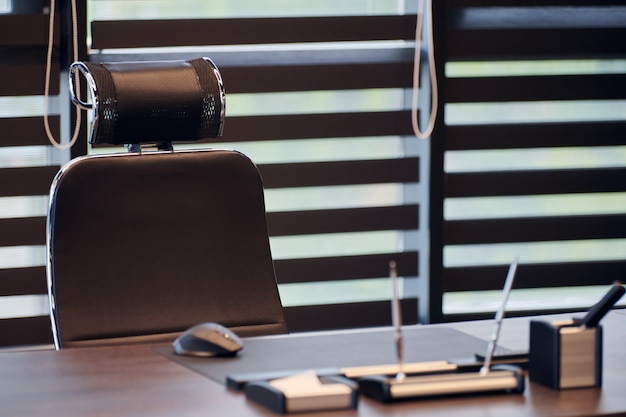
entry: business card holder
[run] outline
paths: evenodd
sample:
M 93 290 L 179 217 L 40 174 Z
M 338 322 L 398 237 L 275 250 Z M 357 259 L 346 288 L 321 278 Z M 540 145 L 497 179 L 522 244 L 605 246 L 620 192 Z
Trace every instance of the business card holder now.
M 600 387 L 602 383 L 602 326 L 589 327 L 581 326 L 576 320 L 551 322 L 532 320 L 530 324 L 529 371 L 529 380 L 556 389 L 595 387 Z
M 305 412 L 353 409 L 357 408 L 358 402 L 357 384 L 344 377 L 335 376 L 319 377 L 312 371 L 269 381 L 257 381 L 249 382 L 245 387 L 245 397 L 277 413 L 281 414 Z

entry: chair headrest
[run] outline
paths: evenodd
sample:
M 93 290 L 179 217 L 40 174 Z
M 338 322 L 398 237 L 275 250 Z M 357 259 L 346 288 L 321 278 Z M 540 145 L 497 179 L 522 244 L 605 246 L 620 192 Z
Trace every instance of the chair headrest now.
M 175 141 L 192 141 L 221 136 L 225 114 L 225 96 L 223 83 L 218 69 L 209 58 L 200 58 L 187 61 L 120 62 L 99 64 L 79 61 L 70 66 L 69 79 L 71 99 L 79 107 L 93 111 L 89 143 L 118 145 L 148 143 L 167 143 Z M 77 72 L 84 76 L 91 96 L 91 102 L 82 101 L 76 96 L 74 77 Z

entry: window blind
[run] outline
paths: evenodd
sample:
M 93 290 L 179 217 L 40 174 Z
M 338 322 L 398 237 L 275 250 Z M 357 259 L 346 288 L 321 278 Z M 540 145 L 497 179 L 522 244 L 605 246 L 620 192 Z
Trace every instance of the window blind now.
M 45 133 L 43 117 L 45 109 L 44 91 L 50 10 L 47 2 L 40 0 L 21 0 L 8 3 L 0 14 L 0 183 L 0 285 L 0 346 L 15 345 L 48 344 L 52 342 L 46 279 L 46 217 L 50 184 L 61 166 L 73 156 L 85 153 L 85 143 L 75 146 L 71 151 L 59 150 L 51 146 Z M 54 21 L 54 41 L 51 59 L 48 115 L 50 128 L 56 140 L 68 139 L 73 117 L 65 85 L 70 45 L 61 40 L 69 38 L 70 26 L 69 2 L 58 3 Z M 79 37 L 79 56 L 86 57 L 85 2 L 79 2 L 77 9 Z
M 48 317 L 45 260 L 45 235 L 46 197 L 51 182 L 59 167 L 50 153 L 43 126 L 41 96 L 44 90 L 45 59 L 47 38 L 48 18 L 44 13 L 26 10 L 18 15 L 11 9 L 0 15 L 0 115 L 0 211 L 0 345 L 16 345 L 51 342 L 50 321 Z M 50 90 L 54 96 L 59 94 L 59 66 L 57 61 L 52 70 L 54 75 Z M 50 122 L 52 130 L 58 135 L 60 131 L 60 119 L 57 109 Z
M 577 310 L 593 305 L 613 280 L 622 279 L 626 261 L 626 157 L 626 44 L 626 8 L 623 2 L 549 1 L 448 0 L 435 3 L 436 39 L 441 91 L 441 114 L 445 115 L 439 122 L 431 149 L 431 278 L 430 309 L 432 321 L 491 317 L 498 305 L 508 263 L 519 255 L 520 265 L 509 306 L 514 314 Z
M 406 104 L 405 90 L 411 86 L 415 14 L 405 14 L 395 2 L 381 2 L 382 13 L 373 13 L 360 4 L 339 14 L 336 5 L 320 6 L 322 10 L 304 11 L 290 2 L 254 17 L 238 18 L 236 12 L 221 14 L 198 12 L 198 18 L 96 18 L 91 23 L 91 60 L 102 62 L 136 60 L 189 58 L 205 55 L 213 59 L 223 75 L 227 97 L 226 125 L 220 142 L 190 145 L 232 147 L 245 153 L 256 162 L 264 180 L 270 237 L 279 287 L 290 331 L 381 325 L 391 323 L 389 301 L 391 293 L 387 264 L 395 259 L 406 288 L 402 302 L 406 323 L 418 322 L 416 284 L 419 263 L 420 203 L 409 189 L 421 185 L 419 152 L 405 141 L 411 133 L 410 111 Z

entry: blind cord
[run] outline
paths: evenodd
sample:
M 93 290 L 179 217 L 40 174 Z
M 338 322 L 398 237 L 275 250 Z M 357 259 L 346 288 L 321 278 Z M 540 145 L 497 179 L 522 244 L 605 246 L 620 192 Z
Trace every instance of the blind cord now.
M 424 0 L 419 0 L 418 5 L 417 20 L 415 34 L 415 46 L 413 76 L 413 90 L 411 112 L 412 126 L 415 136 L 421 139 L 426 139 L 431 135 L 434 128 L 438 110 L 438 86 L 434 55 L 433 27 L 432 22 L 432 0 L 426 0 L 426 10 L 424 10 Z M 427 25 L 426 39 L 428 48 L 429 71 L 429 75 L 431 90 L 431 108 L 428 123 L 424 131 L 421 130 L 418 119 L 418 107 L 421 53 L 423 18 L 424 13 L 426 15 Z
M 46 134 L 49 141 L 55 148 L 63 150 L 71 148 L 76 142 L 79 136 L 81 121 L 81 111 L 77 108 L 76 115 L 76 119 L 75 128 L 70 142 L 66 144 L 62 144 L 56 141 L 51 131 L 49 123 L 49 99 L 50 79 L 52 56 L 54 33 L 54 22 L 55 16 L 56 0 L 50 0 L 50 11 L 47 52 L 46 61 L 46 67 L 44 91 L 44 125 Z M 78 61 L 78 36 L 77 23 L 76 0 L 71 0 L 72 28 L 73 61 Z M 79 81 L 77 77 L 75 80 L 76 86 L 75 90 L 78 98 L 79 96 Z

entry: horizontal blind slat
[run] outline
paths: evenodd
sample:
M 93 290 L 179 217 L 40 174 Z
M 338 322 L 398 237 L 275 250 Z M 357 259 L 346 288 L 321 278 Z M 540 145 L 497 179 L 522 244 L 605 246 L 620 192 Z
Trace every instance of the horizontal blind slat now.
M 522 101 L 569 100 L 601 100 L 620 99 L 626 96 L 626 74 L 531 76 L 472 78 L 451 78 L 447 80 L 446 97 L 446 102 L 450 103 L 467 102 L 499 102 Z
M 419 158 L 405 158 L 399 159 L 348 161 L 300 163 L 292 164 L 273 164 L 259 165 L 259 169 L 262 175 L 265 187 L 272 188 L 342 185 L 405 182 L 419 182 Z
M 446 5 L 450 7 L 491 7 L 500 6 L 504 7 L 515 6 L 529 6 L 533 7 L 546 6 L 587 6 L 610 5 L 614 5 L 618 2 L 614 0 L 532 0 L 532 3 L 527 0 L 445 0 Z
M 508 172 L 478 173 L 447 173 L 445 197 L 501 196 L 512 195 L 583 193 L 626 191 L 626 168 L 607 168 L 605 169 L 571 170 L 547 170 Z
M 33 317 L 9 319 L 0 319 L 0 346 L 15 346 L 24 345 L 47 344 L 52 344 L 53 342 L 50 317 L 46 316 L 41 316 L 37 317 Z
M 92 49 L 98 49 L 209 45 L 262 44 L 285 43 L 413 39 L 416 16 L 388 15 L 390 16 L 348 16 L 314 17 L 223 19 L 152 20 L 92 21 Z
M 412 133 L 410 118 L 410 111 L 390 111 L 388 112 L 373 112 L 314 114 L 229 117 L 226 122 L 223 136 L 217 140 L 227 142 L 320 138 L 389 136 L 394 135 L 407 135 Z
M 348 303 L 342 304 L 285 307 L 284 312 L 290 332 L 295 332 L 353 328 L 391 325 L 391 310 L 389 301 L 376 301 L 374 302 Z M 418 324 L 417 311 L 419 301 L 415 298 L 401 299 L 401 311 L 404 325 Z
M 603 285 L 610 285 L 613 281 L 621 279 L 626 266 L 626 261 L 597 261 L 593 262 L 552 263 L 538 264 L 524 263 L 517 271 L 514 288 L 519 289 L 580 286 Z M 470 267 L 454 267 L 446 268 L 444 281 L 445 285 L 445 291 L 469 291 L 498 290 L 502 288 L 508 266 L 474 266 Z M 472 279 L 472 277 L 480 277 L 480 279 Z
M 40 95 L 44 95 L 45 66 L 43 58 L 40 64 L 0 64 L 0 74 L 3 74 L 0 78 L 0 96 L 17 96 Z M 59 94 L 59 67 L 58 63 L 51 66 L 50 88 L 49 92 L 51 96 Z
M 46 266 L 33 267 L 6 269 L 0 269 L 0 283 L 3 283 L 0 287 L 0 296 L 26 295 L 37 294 L 47 294 L 46 273 Z
M 614 55 L 623 55 L 626 51 L 626 44 L 622 40 L 626 38 L 626 28 L 578 28 L 574 29 L 490 29 L 452 30 L 448 32 L 446 45 L 449 61 L 477 61 L 490 59 L 524 59 L 564 57 L 600 57 Z
M 418 205 L 407 205 L 406 206 L 384 207 L 374 207 L 328 210 L 306 211 L 272 212 L 268 213 L 267 218 L 270 235 L 275 236 L 283 236 L 309 234 L 367 231 L 380 230 L 406 230 L 418 228 Z
M 0 188 L 0 197 L 15 196 L 48 195 L 51 183 L 60 168 L 59 166 L 44 166 L 42 167 L 18 168 L 6 168 L 0 169 L 0 184 L 3 184 Z
M 396 261 L 398 275 L 403 276 L 418 276 L 418 252 L 408 251 L 407 252 L 378 254 L 365 254 L 361 255 L 318 258 L 288 259 L 278 259 L 274 261 L 277 279 L 280 284 L 330 281 L 374 278 L 387 277 L 389 272 L 389 261 Z
M 27 146 L 50 145 L 44 129 L 43 117 L 22 117 L 20 118 L 0 118 L 0 132 L 3 132 L 0 136 L 0 147 L 17 146 Z M 60 116 L 50 116 L 49 119 L 50 130 L 54 133 L 55 137 L 59 137 L 60 129 Z
M 48 41 L 48 36 L 49 16 L 42 14 L 7 14 L 5 15 L 0 15 L 0 46 L 12 46 L 47 45 Z M 58 17 L 57 15 L 55 30 L 55 44 L 58 45 L 59 39 L 59 30 Z
M 562 216 L 556 217 L 534 218 L 490 219 L 479 220 L 446 221 L 445 243 L 451 245 L 476 244 L 511 242 L 530 242 L 567 240 L 600 239 L 622 238 L 626 237 L 626 228 L 622 227 L 626 222 L 626 214 L 621 215 L 583 216 Z
M 605 146 L 626 145 L 626 122 L 616 121 L 617 122 L 543 123 L 521 124 L 467 125 L 447 126 L 446 131 L 446 144 L 448 150 L 508 149 L 574 146 Z
M 334 90 L 385 88 L 406 88 L 412 86 L 412 78 L 413 66 L 411 62 L 395 62 L 388 63 L 332 64 L 263 66 L 235 67 L 221 66 L 220 71 L 229 94 L 240 93 L 278 92 L 297 91 Z
M 46 217 L 29 217 L 27 218 L 18 218 L 0 219 L 0 246 L 13 246 L 36 245 L 45 245 L 46 237 Z

